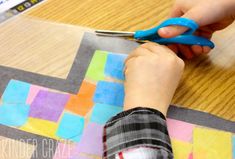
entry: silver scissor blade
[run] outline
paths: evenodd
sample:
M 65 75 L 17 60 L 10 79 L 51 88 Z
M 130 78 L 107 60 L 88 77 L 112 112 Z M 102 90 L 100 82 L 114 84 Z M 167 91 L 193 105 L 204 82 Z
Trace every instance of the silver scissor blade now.
M 135 33 L 133 32 L 118 31 L 104 30 L 97 30 L 94 32 L 98 35 L 104 36 L 108 36 L 123 37 L 133 37 Z

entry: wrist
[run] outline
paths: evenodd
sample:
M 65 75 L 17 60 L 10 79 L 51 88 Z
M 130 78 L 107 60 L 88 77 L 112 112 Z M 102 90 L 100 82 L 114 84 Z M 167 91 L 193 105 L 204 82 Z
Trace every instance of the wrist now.
M 133 94 L 126 94 L 125 99 L 124 106 L 124 110 L 127 110 L 132 109 L 138 107 L 144 107 L 154 109 L 159 111 L 166 116 L 166 115 L 170 102 L 159 96 L 147 95 L 148 96 L 141 94 L 143 95 L 139 95 L 135 93 Z

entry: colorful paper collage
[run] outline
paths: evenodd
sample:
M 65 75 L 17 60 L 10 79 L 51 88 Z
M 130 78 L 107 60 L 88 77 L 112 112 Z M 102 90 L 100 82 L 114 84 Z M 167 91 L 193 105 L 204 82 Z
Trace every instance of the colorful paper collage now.
M 120 107 L 108 105 L 102 104 L 97 103 L 96 105 L 95 103 L 94 109 L 93 107 L 91 118 L 91 122 L 97 123 L 102 125 L 102 124 L 104 125 L 109 119 L 122 111 L 122 108 Z
M 124 55 L 109 53 L 107 57 L 107 60 L 105 68 L 105 75 L 107 76 L 121 80 L 124 80 L 124 76 L 123 72 L 124 66 L 124 62 L 127 57 L 127 55 Z
M 95 81 L 104 80 L 105 76 L 104 74 L 105 66 L 107 58 L 107 52 L 103 51 L 101 51 L 97 50 L 94 55 L 89 66 L 87 71 L 86 76 L 87 79 Z
M 219 131 L 212 130 L 204 128 L 195 128 L 193 134 L 193 158 L 196 159 L 200 159 L 204 158 L 209 159 L 231 159 L 232 157 L 232 134 L 227 132 Z
M 9 103 L 17 104 L 15 103 L 25 104 L 28 97 L 28 95 L 30 88 L 30 84 L 24 82 L 13 80 L 11 80 L 8 84 L 2 96 L 2 102 L 4 103 L 6 103 L 11 104 Z
M 102 141 L 103 137 L 103 126 L 100 125 L 95 123 L 88 123 L 88 124 L 85 129 L 81 139 L 81 142 L 77 143 L 76 145 L 73 153 L 75 157 L 75 154 L 80 153 L 92 154 L 94 155 L 101 156 L 103 151 L 103 145 Z
M 58 123 L 53 122 L 45 120 L 40 119 L 32 118 L 29 117 L 27 123 L 19 128 L 19 129 L 30 133 L 37 134 L 39 135 L 49 137 L 47 138 L 60 139 L 58 138 L 60 137 L 56 136 L 57 126 L 58 128 Z
M 64 114 L 59 125 L 57 132 L 57 136 L 58 136 L 64 139 L 69 139 L 76 142 L 79 142 L 81 138 L 82 132 L 83 134 L 84 122 L 85 124 L 84 118 L 77 115 L 70 114 L 68 113 L 64 113 Z
M 32 117 L 40 119 L 42 119 L 57 122 L 64 109 L 65 105 L 67 102 L 69 98 L 69 96 L 68 94 L 64 94 L 52 92 L 44 91 L 45 90 L 40 90 L 32 103 L 30 107 L 30 111 L 29 116 Z
M 31 104 L 37 95 L 40 90 L 47 90 L 45 91 L 49 90 L 46 88 L 34 85 L 31 85 L 28 96 L 26 103 L 29 105 Z
M 122 74 L 123 65 L 126 55 L 115 54 L 104 51 L 96 51 L 92 59 L 84 80 L 81 85 L 79 92 L 75 94 L 64 93 L 23 82 L 14 80 L 10 81 L 5 90 L 2 97 L 2 105 L 0 105 L 0 124 L 11 126 L 24 131 L 55 139 L 61 141 L 58 145 L 56 154 L 53 159 L 60 159 L 59 154 L 60 149 L 64 149 L 65 159 L 79 158 L 77 156 L 83 156 L 83 153 L 92 155 L 101 156 L 102 152 L 102 139 L 103 127 L 106 121 L 123 110 L 124 88 L 121 80 L 125 79 Z M 172 119 L 167 119 L 169 132 L 172 142 L 175 158 L 186 159 L 209 159 L 213 158 L 216 159 L 214 151 L 220 152 L 219 157 L 228 159 L 232 158 L 232 133 L 224 132 L 201 127 L 193 124 Z M 70 146 L 61 143 L 68 140 L 72 142 Z M 115 79 L 111 81 L 119 81 L 111 83 L 110 78 Z
M 169 134 L 172 139 L 175 139 L 187 142 L 191 142 L 192 141 L 192 137 L 194 125 L 189 123 L 184 122 L 177 120 L 171 119 L 167 119 L 167 122 Z
M 190 156 L 192 151 L 193 145 L 190 143 L 177 140 L 172 140 L 172 145 L 174 157 L 174 159 L 189 159 Z
M 9 126 L 13 126 L 18 127 L 24 125 L 27 121 L 28 116 L 29 112 L 29 107 L 28 105 L 16 104 L 4 104 L 0 106 L 0 124 L 6 125 Z
M 233 144 L 233 159 L 235 159 L 235 137 L 234 135 L 232 140 Z
M 87 82 L 84 80 L 81 85 L 80 89 L 77 95 L 70 95 L 70 98 L 68 102 L 67 101 L 66 109 L 74 113 L 79 115 L 84 116 L 91 110 L 94 104 L 93 100 L 92 100 L 96 87 L 97 86 L 91 83 Z
M 111 105 L 118 106 L 122 107 L 124 102 L 124 88 L 123 84 L 111 82 L 101 81 L 100 80 L 97 84 L 97 86 L 93 100 L 95 103 L 99 103 Z

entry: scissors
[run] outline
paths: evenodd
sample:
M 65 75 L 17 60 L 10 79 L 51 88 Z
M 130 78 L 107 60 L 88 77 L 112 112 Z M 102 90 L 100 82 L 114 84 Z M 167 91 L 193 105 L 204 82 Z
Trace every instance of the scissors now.
M 194 45 L 207 46 L 211 48 L 211 49 L 215 47 L 214 43 L 206 38 L 194 35 L 193 36 L 194 32 L 199 28 L 198 24 L 194 21 L 190 19 L 179 17 L 181 18 L 172 18 L 168 19 L 162 23 L 160 25 L 148 30 L 139 30 L 135 32 L 116 31 L 104 30 L 97 30 L 94 32 L 98 35 L 104 36 L 123 37 L 129 37 L 133 38 L 137 40 L 145 40 L 154 42 L 165 45 L 168 44 L 175 44 Z M 182 26 L 188 28 L 188 30 L 184 33 L 178 36 L 171 38 L 163 38 L 158 35 L 158 30 L 161 28 L 166 27 L 168 26 Z

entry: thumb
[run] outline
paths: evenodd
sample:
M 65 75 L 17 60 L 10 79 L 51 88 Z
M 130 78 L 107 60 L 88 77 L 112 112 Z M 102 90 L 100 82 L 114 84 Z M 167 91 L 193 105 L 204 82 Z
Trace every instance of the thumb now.
M 169 27 L 165 27 L 158 30 L 158 34 L 163 38 L 171 38 L 179 35 L 185 32 L 186 30 L 187 32 L 187 28 L 186 27 L 178 26 L 167 26 Z
M 169 26 L 162 28 L 158 30 L 158 34 L 162 37 L 165 38 L 169 38 L 177 36 L 181 34 L 182 34 L 188 30 L 188 28 L 187 27 L 179 26 Z M 196 8 L 191 10 L 190 10 L 183 15 L 182 17 L 187 18 L 193 20 L 198 24 L 201 25 L 201 21 L 200 19 L 201 15 L 200 17 L 198 10 Z

